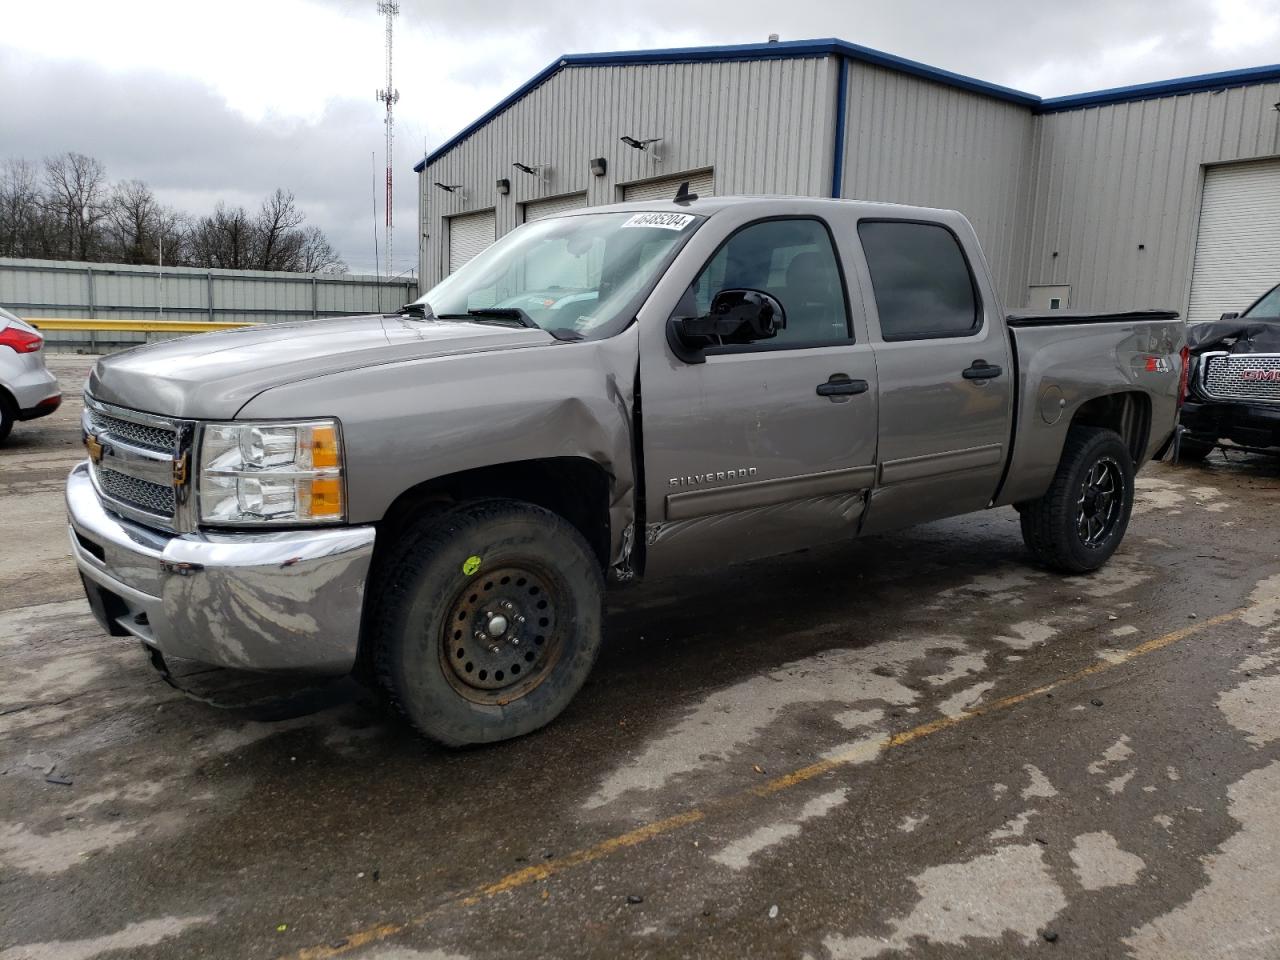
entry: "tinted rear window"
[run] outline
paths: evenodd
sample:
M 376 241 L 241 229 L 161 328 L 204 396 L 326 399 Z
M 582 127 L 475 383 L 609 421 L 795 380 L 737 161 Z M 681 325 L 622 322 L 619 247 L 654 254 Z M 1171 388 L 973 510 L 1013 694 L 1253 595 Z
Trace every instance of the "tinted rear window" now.
M 867 221 L 859 225 L 859 234 L 868 263 L 883 339 L 900 340 L 969 335 L 979 328 L 980 320 L 974 282 L 959 243 L 950 231 L 938 225 L 895 221 Z

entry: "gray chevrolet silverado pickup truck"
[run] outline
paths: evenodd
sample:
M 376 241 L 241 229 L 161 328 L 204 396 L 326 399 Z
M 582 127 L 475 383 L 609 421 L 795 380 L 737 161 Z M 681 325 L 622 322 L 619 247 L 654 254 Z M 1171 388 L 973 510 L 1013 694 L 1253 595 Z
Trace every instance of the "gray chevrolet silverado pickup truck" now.
M 1098 569 L 1121 542 L 1131 511 L 1135 470 L 1171 439 L 1184 382 L 1184 326 L 1172 312 L 1003 314 L 971 225 L 957 212 L 864 202 L 785 198 L 681 198 L 676 201 L 621 204 L 531 222 L 512 232 L 397 314 L 273 325 L 159 343 L 99 360 L 86 386 L 83 430 L 90 457 L 68 477 L 71 545 L 93 610 L 110 634 L 139 637 L 155 656 L 263 671 L 356 674 L 372 683 L 423 735 L 450 746 L 505 739 L 542 727 L 565 707 L 588 675 L 601 644 L 604 585 L 777 554 L 993 507 L 1015 506 L 1029 551 L 1046 566 L 1072 574 Z

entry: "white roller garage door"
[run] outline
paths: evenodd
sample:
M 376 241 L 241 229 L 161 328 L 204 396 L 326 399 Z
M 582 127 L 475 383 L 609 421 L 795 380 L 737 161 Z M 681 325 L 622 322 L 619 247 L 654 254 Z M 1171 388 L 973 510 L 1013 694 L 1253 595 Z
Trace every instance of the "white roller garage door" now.
M 587 206 L 587 194 L 583 192 L 525 202 L 524 207 L 524 220 L 526 222 Z
M 626 185 L 623 186 L 623 201 L 663 199 L 673 199 L 681 183 L 688 181 L 690 192 L 702 197 L 708 197 L 714 195 L 714 179 L 712 170 L 702 170 L 661 179 Z
M 1280 279 L 1280 161 L 1272 160 L 1209 168 L 1206 173 L 1187 321 L 1216 320 L 1222 313 L 1241 311 Z
M 454 272 L 494 242 L 496 238 L 496 218 L 493 210 L 449 217 L 449 273 Z

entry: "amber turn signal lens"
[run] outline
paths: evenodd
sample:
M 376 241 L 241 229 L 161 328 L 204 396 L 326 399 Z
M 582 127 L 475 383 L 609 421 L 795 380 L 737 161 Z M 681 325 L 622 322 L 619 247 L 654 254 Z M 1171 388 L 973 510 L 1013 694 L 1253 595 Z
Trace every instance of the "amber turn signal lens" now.
M 309 514 L 313 517 L 332 517 L 342 515 L 343 511 L 341 482 L 340 478 L 316 478 L 310 482 L 310 507 Z
M 340 463 L 336 427 L 331 425 L 313 427 L 311 431 L 311 456 L 313 468 L 321 468 L 338 467 Z

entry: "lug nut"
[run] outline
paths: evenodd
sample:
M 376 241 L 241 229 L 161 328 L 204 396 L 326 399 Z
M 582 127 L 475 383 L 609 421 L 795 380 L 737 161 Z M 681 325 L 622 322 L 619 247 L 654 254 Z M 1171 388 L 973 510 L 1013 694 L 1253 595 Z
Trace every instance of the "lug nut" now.
M 476 640 L 483 642 L 488 639 L 488 635 L 484 631 L 480 630 L 476 630 L 474 634 Z
M 514 609 L 514 605 L 511 601 L 507 600 L 502 602 L 501 605 L 504 609 L 509 610 Z

